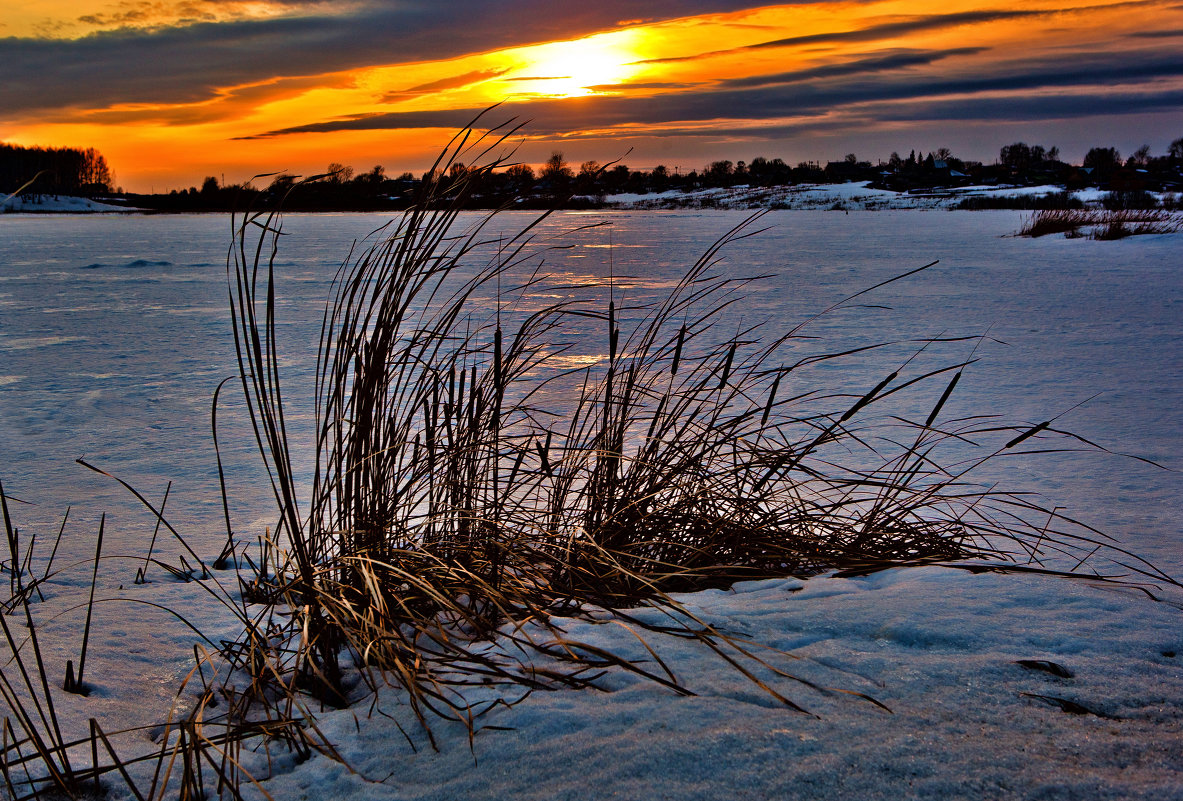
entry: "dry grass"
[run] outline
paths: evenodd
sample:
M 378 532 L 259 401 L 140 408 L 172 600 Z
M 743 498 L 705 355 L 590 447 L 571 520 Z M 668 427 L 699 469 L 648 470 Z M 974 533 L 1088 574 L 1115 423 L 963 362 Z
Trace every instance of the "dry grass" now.
M 751 650 L 689 614 L 669 594 L 764 576 L 810 575 L 827 570 L 862 572 L 898 565 L 986 563 L 1038 571 L 1044 554 L 1064 554 L 1081 564 L 1105 542 L 1097 533 L 1023 496 L 974 486 L 969 477 L 982 463 L 1042 436 L 1069 436 L 1046 422 L 1034 427 L 1008 427 L 989 417 L 942 421 L 940 415 L 966 364 L 915 374 L 894 371 L 859 396 L 827 395 L 797 384 L 800 367 L 776 361 L 801 327 L 774 336 L 757 327 L 722 336 L 715 323 L 753 278 L 736 278 L 718 264 L 722 251 L 750 234 L 758 214 L 717 241 L 663 299 L 624 309 L 611 291 L 597 303 L 560 303 L 507 323 L 500 309 L 513 307 L 524 288 L 490 293 L 524 268 L 534 224 L 498 246 L 492 259 L 475 271 L 467 260 L 487 250 L 485 219 L 461 234 L 454 231 L 465 192 L 464 177 L 430 186 L 421 202 L 341 270 L 324 318 L 317 369 L 315 471 L 311 492 L 297 485 L 284 418 L 274 313 L 274 260 L 282 223 L 274 211 L 242 218 L 229 269 L 243 384 L 276 490 L 279 565 L 249 591 L 300 614 L 281 627 L 287 638 L 240 660 L 255 666 L 250 694 L 263 699 L 277 686 L 301 688 L 328 702 L 348 702 L 341 660 L 405 689 L 426 726 L 429 712 L 470 722 L 475 714 L 456 687 L 479 681 L 524 686 L 585 685 L 606 665 L 633 670 L 684 693 L 673 675 L 568 641 L 551 620 L 557 615 L 632 621 L 626 610 L 651 605 L 669 612 L 662 630 L 697 639 L 792 708 L 800 706 L 754 676 Z M 872 406 L 920 382 L 946 382 L 939 401 L 918 420 L 895 418 L 884 433 L 863 422 Z M 599 363 L 574 373 L 548 367 L 572 347 L 571 324 L 600 331 Z M 503 147 L 504 139 L 468 131 L 444 152 L 435 174 Z M 947 468 L 934 461 L 942 442 L 998 440 L 981 459 Z M 539 408 L 537 399 L 555 381 L 565 381 L 573 399 L 561 408 Z M 1132 556 L 1126 560 L 1134 576 L 1170 580 Z M 843 357 L 838 353 L 811 357 L 810 363 Z M 559 661 L 539 670 L 536 658 Z M 486 648 L 491 638 L 513 647 Z M 491 170 L 503 162 L 475 159 Z
M 175 717 L 171 712 L 159 728 L 160 750 L 129 756 L 118 753 L 113 740 L 144 734 L 142 730 L 105 731 L 94 717 L 89 719 L 84 736 L 71 736 L 60 710 L 63 699 L 90 693 L 84 678 L 86 650 L 102 546 L 102 522 L 99 529 L 77 675 L 68 659 L 64 680 L 44 654 L 39 633 L 40 615 L 33 611 L 44 599 L 40 590 L 55 578 L 52 553 L 41 576 L 35 578 L 30 569 L 35 536 L 22 537 L 11 516 L 8 497 L 0 483 L 0 504 L 10 557 L 0 563 L 0 568 L 9 574 L 13 590 L 0 615 L 0 630 L 9 656 L 0 666 L 0 698 L 8 710 L 0 730 L 0 792 L 14 801 L 37 799 L 89 799 L 102 798 L 116 784 L 141 801 L 163 801 L 167 799 L 242 798 L 245 785 L 266 793 L 238 763 L 244 741 L 260 737 L 296 750 L 305 748 L 305 737 L 291 734 L 303 725 L 299 719 L 250 720 L 234 706 L 235 698 L 222 692 L 214 664 L 226 661 L 217 646 L 207 640 L 210 650 L 194 646 L 195 666 L 178 688 L 176 709 L 187 708 L 189 713 Z M 231 595 L 214 584 L 193 583 L 226 601 Z M 200 628 L 175 611 L 169 611 L 200 636 Z M 208 713 L 224 699 L 229 701 L 229 712 Z M 240 618 L 245 627 L 255 622 L 243 612 Z M 177 569 L 158 563 L 178 575 L 188 576 Z M 146 762 L 151 774 L 136 767 Z M 195 704 L 181 701 L 195 694 Z M 63 518 L 58 541 L 66 524 Z
M 1055 209 L 1037 211 L 1025 219 L 1018 235 L 1033 237 L 1062 233 L 1069 237 L 1102 240 L 1112 240 L 1134 235 L 1175 233 L 1183 229 L 1183 218 L 1169 211 L 1152 209 L 1140 210 L 1132 209 L 1102 210 Z

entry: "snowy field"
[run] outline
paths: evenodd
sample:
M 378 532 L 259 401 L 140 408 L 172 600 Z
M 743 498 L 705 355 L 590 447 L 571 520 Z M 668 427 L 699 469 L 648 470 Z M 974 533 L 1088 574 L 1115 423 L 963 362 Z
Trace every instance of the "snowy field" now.
M 999 200 L 1046 196 L 1064 193 L 1064 187 L 1057 185 L 972 185 L 903 192 L 870 188 L 867 181 L 830 184 L 804 184 L 763 188 L 747 186 L 717 187 L 688 191 L 675 190 L 643 194 L 620 194 L 604 196 L 603 201 L 608 208 L 624 210 L 701 209 L 736 210 L 762 208 L 785 210 L 885 210 L 952 209 L 968 198 Z M 0 213 L 83 214 L 139 211 L 135 208 L 68 196 L 30 195 L 0 199 Z M 1099 206 L 1106 192 L 1093 188 L 1073 190 L 1070 195 L 1088 206 Z
M 0 198 L 0 213 L 76 214 L 113 213 L 140 211 L 136 208 L 110 203 L 105 203 L 87 198 L 71 196 L 31 194 Z
M 639 210 L 644 209 L 706 208 L 725 209 L 769 208 L 791 210 L 916 210 L 953 209 L 967 199 L 1003 200 L 1063 194 L 1064 187 L 1056 185 L 1021 186 L 1017 185 L 974 185 L 937 188 L 904 192 L 872 188 L 869 181 L 830 184 L 804 184 L 788 186 L 764 187 L 738 186 L 726 188 L 716 187 L 685 192 L 678 190 L 646 194 L 622 194 L 605 196 L 605 203 L 612 208 Z M 1072 196 L 1086 205 L 1098 205 L 1106 193 L 1098 189 L 1090 188 L 1070 192 Z
M 674 640 L 652 642 L 693 696 L 681 697 L 623 674 L 604 677 L 602 692 L 541 692 L 489 715 L 472 745 L 460 724 L 437 723 L 438 753 L 430 749 L 395 690 L 380 694 L 377 706 L 411 733 L 419 752 L 367 701 L 319 717 L 353 770 L 317 757 L 301 764 L 279 757 L 264 788 L 275 798 L 459 799 L 970 798 L 1183 798 L 1183 596 L 1164 588 L 1157 603 L 1138 590 L 1080 581 L 923 568 L 856 577 L 758 582 L 681 598 L 714 625 L 793 656 L 766 652 L 771 664 L 822 686 L 871 695 L 891 712 L 845 692 L 820 693 L 768 673 L 759 674 L 812 714 L 782 708 L 704 649 Z M 73 505 L 60 555 L 64 570 L 35 607 L 52 671 L 76 655 L 98 519 L 106 512 L 107 554 L 100 586 L 100 603 L 88 655 L 89 698 L 62 696 L 70 729 L 80 733 L 91 716 L 108 729 L 161 722 L 190 666 L 196 635 L 155 603 L 185 616 L 214 644 L 237 633 L 214 597 L 157 571 L 144 586 L 131 584 L 152 536 L 152 518 L 116 484 L 73 463 L 80 456 L 127 480 L 158 503 L 170 479 L 169 516 L 205 558 L 215 556 L 225 535 L 208 427 L 213 388 L 235 370 L 226 301 L 224 256 L 231 226 L 222 217 L 24 217 L 0 216 L 0 476 L 18 525 L 39 537 L 35 564 L 44 559 L 67 505 Z M 919 338 L 989 335 L 987 339 L 929 348 L 925 363 L 954 363 L 979 348 L 948 413 L 994 412 L 1028 425 L 1065 412 L 1060 424 L 1111 450 L 1154 460 L 1168 469 L 1097 452 L 1058 453 L 1005 462 L 984 479 L 1040 493 L 1178 578 L 1183 572 L 1183 421 L 1183 284 L 1178 257 L 1183 234 L 1112 241 L 1012 238 L 1022 214 L 901 211 L 872 214 L 776 212 L 760 221 L 770 229 L 727 252 L 728 268 L 747 274 L 770 273 L 735 310 L 734 324 L 769 318 L 777 329 L 800 321 L 845 296 L 937 258 L 939 266 L 864 298 L 866 304 L 817 321 L 800 348 L 832 351 L 888 340 L 900 345 L 808 374 L 826 389 L 866 389 L 915 353 Z M 595 212 L 557 215 L 541 230 L 544 237 L 594 222 L 547 257 L 554 287 L 603 283 L 611 268 L 625 294 L 660 291 L 713 240 L 745 216 L 734 212 Z M 306 426 L 309 398 L 303 395 L 331 277 L 353 241 L 382 222 L 367 214 L 289 217 L 278 265 L 287 293 L 279 299 L 294 427 Z M 219 435 L 232 489 L 231 514 L 236 537 L 248 542 L 273 521 L 241 402 L 230 383 L 219 411 Z M 573 636 L 626 651 L 637 646 L 619 627 L 578 623 Z M 119 738 L 121 753 L 152 749 L 152 729 Z M 1046 660 L 1072 676 L 1022 667 L 1017 660 Z M 180 549 L 162 533 L 156 552 L 173 561 Z M 927 410 L 933 399 L 921 392 L 902 401 Z M 528 217 L 509 214 L 501 224 L 511 231 Z M 247 756 L 251 771 L 264 768 L 263 755 Z
M 934 569 L 891 571 L 859 580 L 821 578 L 740 584 L 730 592 L 706 592 L 684 600 L 715 625 L 747 633 L 754 641 L 791 651 L 799 660 L 773 659 L 778 666 L 826 686 L 868 693 L 891 709 L 889 713 L 849 695 L 813 693 L 783 680 L 776 685 L 814 715 L 810 717 L 781 707 L 704 650 L 662 642 L 661 654 L 696 696 L 684 698 L 639 680 L 616 676 L 606 679 L 604 693 L 542 692 L 485 720 L 515 730 L 478 733 L 472 753 L 459 725 L 442 738 L 440 752 L 412 754 L 390 722 L 375 716 L 359 723 L 355 713 L 330 713 L 321 722 L 341 744 L 356 773 L 314 759 L 268 785 L 277 797 L 448 799 L 765 799 L 1004 799 L 1166 799 L 1183 797 L 1183 671 L 1180 654 L 1179 609 L 1099 588 L 1023 577 L 973 576 Z M 602 626 L 595 632 L 572 629 L 575 638 L 626 649 L 627 639 Z M 1050 660 L 1074 675 L 1063 679 L 1015 664 L 1019 660 Z M 1076 701 L 1092 713 L 1069 714 L 1040 696 Z

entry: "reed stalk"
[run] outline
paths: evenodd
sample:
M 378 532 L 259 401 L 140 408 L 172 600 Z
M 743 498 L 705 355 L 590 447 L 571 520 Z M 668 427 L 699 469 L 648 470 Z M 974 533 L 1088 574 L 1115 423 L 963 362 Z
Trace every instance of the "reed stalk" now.
M 642 303 L 565 301 L 510 319 L 504 315 L 539 278 L 536 272 L 507 297 L 503 292 L 538 254 L 535 220 L 510 239 L 485 237 L 491 214 L 459 231 L 468 177 L 502 166 L 508 129 L 464 130 L 445 148 L 417 205 L 384 229 L 338 272 L 323 319 L 316 369 L 314 443 L 295 445 L 285 424 L 277 339 L 275 261 L 283 222 L 277 211 L 240 216 L 227 268 L 242 382 L 259 447 L 271 474 L 285 559 L 277 565 L 267 601 L 293 611 L 284 646 L 254 655 L 257 686 L 297 687 L 330 704 L 350 702 L 340 668 L 345 657 L 406 690 L 421 723 L 433 713 L 472 723 L 474 713 L 459 688 L 471 683 L 586 686 L 608 665 L 634 671 L 681 691 L 672 674 L 571 642 L 551 621 L 555 615 L 624 619 L 628 609 L 647 605 L 666 610 L 671 622 L 655 629 L 698 639 L 790 707 L 801 708 L 747 672 L 750 651 L 692 616 L 670 593 L 726 585 L 741 579 L 929 564 L 1057 571 L 1039 560 L 1064 554 L 1080 557 L 1079 573 L 1098 546 L 1107 547 L 1135 580 L 1177 583 L 1085 526 L 1020 494 L 974 485 L 972 475 L 983 464 L 1042 438 L 1070 436 L 1051 424 L 1007 426 L 990 417 L 942 420 L 942 411 L 971 360 L 917 373 L 908 362 L 859 395 L 829 394 L 802 382 L 803 367 L 851 355 L 840 351 L 782 364 L 784 348 L 811 320 L 780 334 L 756 325 L 722 336 L 718 323 L 754 279 L 720 268 L 723 253 L 754 232 L 758 213 L 712 244 L 666 296 Z M 872 412 L 913 386 L 943 381 L 939 401 L 910 420 L 895 415 L 884 432 Z M 600 361 L 575 371 L 558 364 L 590 330 L 598 329 Z M 943 467 L 937 460 L 943 444 L 996 440 L 978 459 Z M 312 449 L 314 469 L 310 491 L 298 486 L 291 462 L 296 447 Z M 559 386 L 569 400 L 559 409 L 538 405 L 546 389 Z M 560 667 L 540 671 L 533 658 L 560 660 Z M 494 638 L 509 651 L 483 647 Z

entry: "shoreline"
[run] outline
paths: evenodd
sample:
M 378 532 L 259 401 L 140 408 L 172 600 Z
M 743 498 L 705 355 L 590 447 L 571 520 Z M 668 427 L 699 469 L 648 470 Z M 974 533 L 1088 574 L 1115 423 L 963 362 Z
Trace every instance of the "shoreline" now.
M 1057 184 L 936 187 L 902 192 L 872 187 L 870 181 L 822 184 L 800 184 L 766 187 L 741 186 L 704 188 L 690 191 L 672 190 L 659 193 L 602 195 L 574 195 L 565 200 L 540 196 L 520 198 L 508 209 L 605 210 L 820 210 L 845 211 L 950 210 L 1003 210 L 1026 211 L 1054 208 L 1101 208 L 1109 192 L 1095 187 L 1072 190 Z M 15 214 L 69 215 L 94 214 L 222 214 L 235 212 L 235 208 L 220 206 L 212 208 L 161 208 L 148 205 L 126 206 L 76 196 L 33 196 L 9 198 L 0 203 L 0 215 Z M 387 204 L 366 203 L 337 205 L 288 203 L 284 210 L 293 213 L 398 213 L 410 205 L 404 200 L 390 198 Z M 1159 208 L 1168 210 L 1179 205 L 1172 192 L 1149 193 Z M 466 204 L 466 210 L 487 211 L 505 208 L 503 203 L 483 203 L 479 195 Z M 168 196 L 131 196 L 127 198 L 163 198 Z

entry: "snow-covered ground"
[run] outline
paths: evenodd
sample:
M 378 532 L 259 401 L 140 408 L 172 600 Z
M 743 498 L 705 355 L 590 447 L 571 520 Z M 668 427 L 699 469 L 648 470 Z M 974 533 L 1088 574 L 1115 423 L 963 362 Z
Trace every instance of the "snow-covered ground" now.
M 657 639 L 658 651 L 695 696 L 686 698 L 627 675 L 605 678 L 603 692 L 539 692 L 511 709 L 492 712 L 483 723 L 513 729 L 478 733 L 472 753 L 460 724 L 437 726 L 441 751 L 413 753 L 388 719 L 356 710 L 324 714 L 319 721 L 357 773 L 318 758 L 284 772 L 265 785 L 276 798 L 522 799 L 582 801 L 587 798 L 708 800 L 713 799 L 1183 799 L 1183 634 L 1178 607 L 1152 603 L 1132 592 L 1031 577 L 980 575 L 930 568 L 892 571 L 860 579 L 821 578 L 747 583 L 682 599 L 720 628 L 743 632 L 756 642 L 792 652 L 794 659 L 765 654 L 777 667 L 839 691 L 824 696 L 783 679 L 772 683 L 813 715 L 787 710 L 701 647 Z M 571 630 L 573 638 L 644 655 L 618 627 L 581 625 Z M 1073 674 L 1069 679 L 1017 664 L 1019 660 L 1047 660 Z M 405 727 L 414 725 L 391 692 L 382 707 Z M 865 692 L 891 709 L 890 713 L 840 690 Z M 1065 713 L 1052 698 L 1078 703 L 1089 713 Z
M 867 181 L 830 184 L 807 184 L 765 188 L 745 186 L 701 189 L 687 192 L 676 190 L 657 193 L 607 195 L 602 199 L 608 208 L 627 210 L 686 209 L 750 209 L 761 208 L 807 210 L 885 210 L 952 209 L 968 198 L 988 198 L 997 199 L 1037 197 L 1064 193 L 1064 187 L 1056 185 L 1022 186 L 1015 185 L 963 186 L 902 192 L 870 188 Z M 0 200 L 0 213 L 78 213 L 133 212 L 140 209 L 78 197 L 47 195 L 22 195 Z M 1071 191 L 1070 195 L 1087 205 L 1098 206 L 1107 192 L 1092 188 Z
M 275 752 L 265 789 L 275 798 L 418 799 L 903 799 L 1183 799 L 1183 597 L 1165 587 L 1157 603 L 1138 590 L 1046 577 L 921 568 L 850 578 L 772 580 L 680 597 L 684 604 L 717 627 L 793 656 L 760 651 L 777 668 L 835 690 L 824 694 L 762 670 L 757 674 L 813 715 L 785 709 L 700 645 L 652 636 L 651 643 L 694 696 L 683 697 L 620 672 L 604 677 L 601 692 L 540 692 L 485 717 L 473 744 L 460 724 L 435 722 L 438 753 L 428 746 L 398 691 L 387 690 L 371 703 L 318 716 L 351 768 L 317 756 L 303 763 Z M 161 722 L 191 664 L 194 642 L 208 648 L 237 634 L 235 621 L 215 595 L 151 568 L 146 585 L 131 582 L 146 553 L 154 522 L 113 483 L 72 464 L 79 455 L 128 479 L 157 502 L 172 478 L 169 513 L 203 555 L 215 555 L 224 536 L 208 424 L 210 394 L 234 368 L 225 290 L 226 221 L 218 217 L 83 217 L 61 220 L 0 217 L 0 477 L 8 494 L 37 505 L 9 504 L 18 525 L 39 535 L 35 565 L 42 564 L 66 503 L 75 504 L 58 559 L 63 570 L 33 607 L 52 676 L 77 657 L 98 516 L 108 511 L 106 554 L 86 668 L 90 697 L 57 696 L 69 733 L 82 734 L 91 716 L 107 730 Z M 854 291 L 938 257 L 942 265 L 866 298 L 870 305 L 818 321 L 810 329 L 831 349 L 894 339 L 904 343 L 870 362 L 820 368 L 811 378 L 866 387 L 915 352 L 916 337 L 989 335 L 947 409 L 950 415 L 993 411 L 1032 423 L 1072 409 L 1061 422 L 1111 449 L 1157 460 L 1170 471 L 1120 456 L 1064 452 L 1001 465 L 996 479 L 1045 494 L 1179 577 L 1183 570 L 1181 450 L 1183 446 L 1183 279 L 1178 270 L 1180 233 L 1115 242 L 1011 238 L 1019 213 L 928 214 L 914 211 L 855 215 L 774 213 L 760 223 L 772 228 L 724 254 L 745 273 L 781 272 L 755 287 L 733 314 L 794 322 Z M 556 215 L 542 234 L 597 221 L 549 258 L 559 286 L 602 282 L 612 252 L 617 290 L 631 296 L 662 287 L 742 213 L 597 213 Z M 324 296 L 348 243 L 381 222 L 372 214 L 291 217 L 277 266 L 287 291 L 280 299 L 293 430 L 300 433 L 301 375 L 310 369 Z M 250 477 L 254 448 L 231 385 L 225 392 L 218 428 L 232 484 L 234 529 L 245 542 L 271 520 L 262 483 Z M 571 623 L 570 637 L 645 657 L 637 642 L 618 626 Z M 123 756 L 153 749 L 154 729 L 115 738 Z M 955 362 L 974 345 L 954 342 L 925 353 Z M 1044 659 L 1073 673 L 1067 679 L 1016 662 Z M 162 531 L 156 552 L 173 563 L 180 548 Z M 234 599 L 232 571 L 214 574 Z M 247 768 L 261 772 L 265 756 L 246 754 Z M 841 690 L 870 694 L 891 712 Z M 414 752 L 394 722 L 412 734 Z M 509 230 L 527 217 L 509 215 Z M 201 629 L 204 642 L 177 615 Z
M 0 213 L 29 213 L 62 214 L 129 212 L 141 211 L 135 208 L 111 203 L 105 203 L 84 197 L 35 194 L 23 194 L 14 196 L 0 197 Z
M 1179 603 L 1155 603 L 1136 590 L 1037 576 L 978 574 L 939 568 L 890 570 L 867 577 L 770 580 L 678 597 L 689 610 L 717 628 L 787 654 L 756 648 L 759 656 L 781 670 L 831 690 L 823 694 L 748 663 L 758 677 L 808 711 L 786 709 L 701 645 L 650 634 L 647 639 L 693 696 L 684 697 L 622 671 L 605 676 L 600 691 L 538 691 L 511 708 L 497 708 L 478 720 L 479 730 L 470 749 L 467 731 L 460 723 L 433 720 L 434 752 L 398 690 L 388 689 L 345 710 L 319 710 L 316 723 L 348 762 L 346 767 L 319 755 L 304 763 L 278 748 L 239 755 L 273 798 L 584 801 L 587 797 L 706 801 L 717 799 L 1132 799 L 1183 799 L 1183 628 Z M 91 715 L 107 729 L 158 722 L 192 663 L 185 656 L 196 637 L 167 614 L 134 600 L 163 604 L 196 621 L 213 643 L 235 636 L 234 624 L 213 599 L 196 588 L 155 576 L 155 583 L 114 593 L 128 600 L 100 608 L 87 673 L 92 695 L 64 703 L 69 729 L 80 732 Z M 641 658 L 648 656 L 620 627 L 571 621 L 566 634 L 576 640 Z M 54 665 L 75 654 L 83 609 L 42 629 Z M 124 755 L 151 748 L 159 729 L 114 739 Z M 1057 665 L 1072 677 L 1020 665 L 1020 660 Z M 198 684 L 194 679 L 180 701 L 191 705 Z M 886 710 L 845 691 L 869 694 Z M 146 767 L 135 771 L 147 786 Z
M 1064 187 L 1056 185 L 1025 186 L 1007 185 L 950 187 L 904 193 L 872 188 L 865 181 L 830 184 L 803 184 L 791 186 L 766 188 L 743 186 L 704 189 L 687 192 L 672 190 L 660 193 L 607 195 L 604 200 L 609 207 L 623 209 L 689 209 L 706 208 L 729 209 L 764 208 L 806 210 L 880 210 L 951 209 L 969 198 L 986 198 L 997 199 L 1035 197 L 1064 193 Z M 1072 191 L 1071 195 L 1086 204 L 1098 204 L 1106 193 L 1095 188 Z

